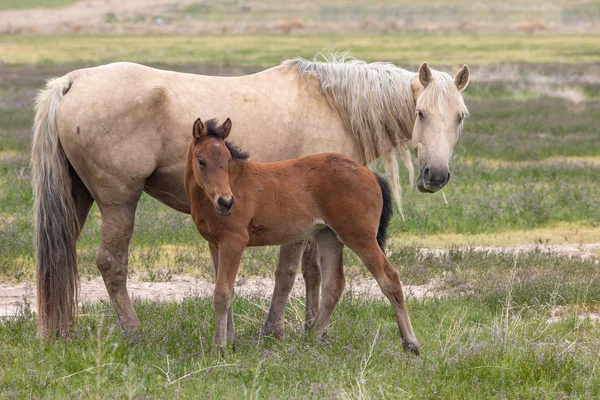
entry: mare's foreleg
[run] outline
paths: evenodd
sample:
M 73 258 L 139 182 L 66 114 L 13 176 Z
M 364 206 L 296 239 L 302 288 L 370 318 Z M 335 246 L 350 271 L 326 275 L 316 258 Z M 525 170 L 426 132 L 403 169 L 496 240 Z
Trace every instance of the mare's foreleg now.
M 229 339 L 233 341 L 235 337 L 232 314 L 232 306 L 234 294 L 234 285 L 242 255 L 247 243 L 247 239 L 244 240 L 240 238 L 239 240 L 221 241 L 218 247 L 218 266 L 213 300 L 215 316 L 214 346 L 217 348 L 225 348 Z M 232 323 L 229 327 L 229 319 Z
M 270 308 L 263 328 L 263 335 L 271 335 L 277 337 L 282 337 L 283 335 L 285 310 L 289 295 L 293 287 L 298 266 L 304 250 L 306 242 L 300 242 L 281 246 L 275 276 L 275 283 L 273 295 Z

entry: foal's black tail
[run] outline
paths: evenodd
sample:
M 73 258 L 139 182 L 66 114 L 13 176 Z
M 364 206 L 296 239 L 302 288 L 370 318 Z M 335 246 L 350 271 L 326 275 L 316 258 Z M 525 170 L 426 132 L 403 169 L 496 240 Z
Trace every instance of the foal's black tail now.
M 381 189 L 383 202 L 383 206 L 378 229 L 377 236 L 377 241 L 381 249 L 384 250 L 387 238 L 387 230 L 393 213 L 392 196 L 390 187 L 385 178 L 380 175 L 375 174 L 376 179 Z

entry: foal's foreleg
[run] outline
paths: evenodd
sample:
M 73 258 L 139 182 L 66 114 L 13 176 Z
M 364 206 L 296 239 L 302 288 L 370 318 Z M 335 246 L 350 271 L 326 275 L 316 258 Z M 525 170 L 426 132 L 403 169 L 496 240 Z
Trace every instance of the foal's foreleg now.
M 272 299 L 268 314 L 263 327 L 263 335 L 269 335 L 282 338 L 283 334 L 285 309 L 289 296 L 294 284 L 297 270 L 306 242 L 300 242 L 294 244 L 281 246 L 277 267 L 275 273 L 275 285 Z
M 232 307 L 234 292 L 234 285 L 242 255 L 246 245 L 247 241 L 240 240 L 236 241 L 233 240 L 229 242 L 220 242 L 218 248 L 218 265 L 215 288 L 213 298 L 215 317 L 214 346 L 218 348 L 225 348 L 229 339 L 234 340 L 235 336 L 232 314 Z M 231 334 L 228 330 L 229 326 L 228 320 L 231 319 Z
M 236 338 L 235 335 L 235 329 L 233 319 L 233 310 L 232 306 L 233 302 L 232 301 L 227 314 L 227 342 L 232 345 L 235 345 Z M 215 278 L 217 277 L 218 273 L 219 260 L 218 253 L 218 247 L 215 245 L 209 243 L 209 247 L 211 255 L 213 261 L 213 265 L 215 273 Z

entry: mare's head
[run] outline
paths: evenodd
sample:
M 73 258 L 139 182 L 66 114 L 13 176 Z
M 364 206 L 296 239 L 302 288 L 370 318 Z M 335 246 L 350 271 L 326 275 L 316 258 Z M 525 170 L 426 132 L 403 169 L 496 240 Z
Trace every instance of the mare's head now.
M 448 73 L 432 70 L 428 66 L 426 62 L 419 67 L 418 76 L 413 79 L 411 84 L 416 103 L 416 110 L 415 123 L 412 136 L 412 146 L 417 153 L 420 166 L 420 172 L 417 182 L 418 191 L 433 193 L 443 188 L 450 180 L 449 161 L 462 129 L 464 121 L 468 114 L 461 92 L 467 86 L 469 79 L 469 70 L 466 65 L 452 78 Z
M 219 127 L 214 119 L 208 120 L 205 125 L 199 117 L 195 122 L 193 128 L 193 153 L 194 159 L 192 167 L 196 184 L 200 186 L 214 205 L 218 213 L 225 216 L 230 215 L 235 199 L 231 191 L 229 181 L 229 165 L 232 160 L 239 159 L 247 159 L 248 155 L 242 152 L 232 144 L 225 141 L 229 134 L 232 126 L 231 120 L 229 118 Z

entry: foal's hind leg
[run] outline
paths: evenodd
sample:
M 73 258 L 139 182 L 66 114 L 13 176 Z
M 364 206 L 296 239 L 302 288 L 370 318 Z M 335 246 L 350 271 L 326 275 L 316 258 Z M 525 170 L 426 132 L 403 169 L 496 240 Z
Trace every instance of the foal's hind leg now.
M 329 323 L 332 314 L 343 292 L 345 285 L 345 280 L 343 270 L 343 249 L 344 245 L 338 240 L 336 233 L 329 229 L 325 229 L 317 234 L 316 238 L 319 245 L 319 250 L 321 262 L 321 270 L 323 278 L 321 292 L 321 302 L 313 324 L 309 328 L 315 331 L 319 339 L 323 334 Z
M 382 291 L 386 296 L 394 308 L 403 344 L 404 349 L 419 355 L 418 343 L 414 333 L 406 307 L 405 300 L 400 280 L 398 274 L 387 259 L 378 245 L 374 236 L 370 239 L 363 239 L 372 235 L 363 235 L 357 234 L 348 238 L 342 237 L 344 241 L 361 259 L 375 278 L 379 285 Z
M 102 276 L 111 300 L 123 329 L 127 333 L 131 333 L 138 329 L 140 324 L 132 305 L 126 286 L 128 265 L 128 248 L 133 231 L 136 205 L 139 193 L 135 201 L 123 204 L 99 204 L 102 220 L 102 228 L 101 243 L 97 260 L 97 264 Z
M 305 330 L 308 331 L 314 322 L 316 316 L 319 309 L 321 279 L 320 246 L 317 236 L 308 240 L 302 257 L 302 271 L 305 284 L 305 299 L 306 303 L 305 320 Z
M 300 242 L 292 244 L 281 246 L 277 267 L 275 273 L 275 285 L 272 299 L 268 314 L 263 327 L 263 335 L 269 335 L 282 338 L 283 334 L 285 309 L 289 296 L 294 284 L 297 270 L 306 242 Z

